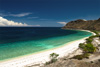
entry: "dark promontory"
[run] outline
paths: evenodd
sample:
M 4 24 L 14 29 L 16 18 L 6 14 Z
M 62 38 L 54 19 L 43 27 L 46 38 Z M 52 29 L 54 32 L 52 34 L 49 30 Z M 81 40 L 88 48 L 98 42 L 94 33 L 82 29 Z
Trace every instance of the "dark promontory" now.
M 78 29 L 91 30 L 96 30 L 100 31 L 100 18 L 96 20 L 84 20 L 80 19 L 73 21 L 67 23 L 63 28 L 64 29 Z

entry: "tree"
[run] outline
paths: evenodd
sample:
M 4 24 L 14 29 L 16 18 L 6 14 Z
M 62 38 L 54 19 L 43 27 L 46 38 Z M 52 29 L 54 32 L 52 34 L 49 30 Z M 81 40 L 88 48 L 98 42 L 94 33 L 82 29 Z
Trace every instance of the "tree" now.
M 59 54 L 53 53 L 51 54 L 50 55 L 50 59 L 52 59 L 48 62 L 46 62 L 46 65 L 57 61 L 57 56 L 58 58 Z
M 50 55 L 51 63 L 58 61 L 57 60 L 57 56 L 58 58 L 59 54 L 53 53 L 51 54 Z

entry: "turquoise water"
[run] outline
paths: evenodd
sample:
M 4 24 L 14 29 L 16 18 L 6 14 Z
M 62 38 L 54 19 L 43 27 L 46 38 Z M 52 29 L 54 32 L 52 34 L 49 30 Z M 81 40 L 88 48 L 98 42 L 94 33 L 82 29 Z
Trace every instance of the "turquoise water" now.
M 12 58 L 25 55 L 34 53 L 45 50 L 54 48 L 65 44 L 66 43 L 76 40 L 81 39 L 85 37 L 91 36 L 93 34 L 88 32 L 82 31 L 73 31 L 77 33 L 66 35 L 54 36 L 45 38 L 35 39 L 37 40 L 33 39 L 34 40 L 30 39 L 32 40 L 26 40 L 15 42 L 17 41 L 13 42 L 4 43 L 0 44 L 3 46 L 0 46 L 0 60 L 3 60 Z M 63 30 L 66 31 L 68 32 L 68 30 Z M 71 30 L 70 31 L 71 33 Z

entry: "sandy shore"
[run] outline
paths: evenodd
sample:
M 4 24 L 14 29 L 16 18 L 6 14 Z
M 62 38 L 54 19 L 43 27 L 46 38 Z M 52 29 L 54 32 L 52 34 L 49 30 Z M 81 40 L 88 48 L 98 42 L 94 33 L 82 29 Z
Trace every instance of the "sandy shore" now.
M 71 53 L 77 49 L 78 49 L 79 42 L 80 43 L 86 42 L 85 41 L 85 39 L 89 37 L 85 37 L 85 38 L 78 40 L 70 42 L 62 46 L 52 49 L 45 51 L 40 52 L 35 54 L 27 55 L 20 57 L 9 60 L 4 61 L 0 62 L 0 67 L 23 67 L 27 65 L 30 66 L 34 64 L 38 64 L 36 63 L 41 64 L 42 64 L 50 60 L 49 57 L 49 56 L 51 53 L 55 53 L 59 54 L 59 58 L 66 56 L 70 53 Z M 89 30 L 88 32 L 90 32 Z

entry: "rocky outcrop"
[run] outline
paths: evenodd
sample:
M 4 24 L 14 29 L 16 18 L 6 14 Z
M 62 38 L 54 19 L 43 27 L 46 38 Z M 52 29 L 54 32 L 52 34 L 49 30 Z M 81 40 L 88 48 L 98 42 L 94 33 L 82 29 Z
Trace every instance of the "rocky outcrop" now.
M 88 21 L 80 19 L 73 21 L 67 23 L 63 28 L 64 29 L 78 29 L 91 30 L 96 30 L 100 31 L 100 18 L 97 20 L 86 20 Z

